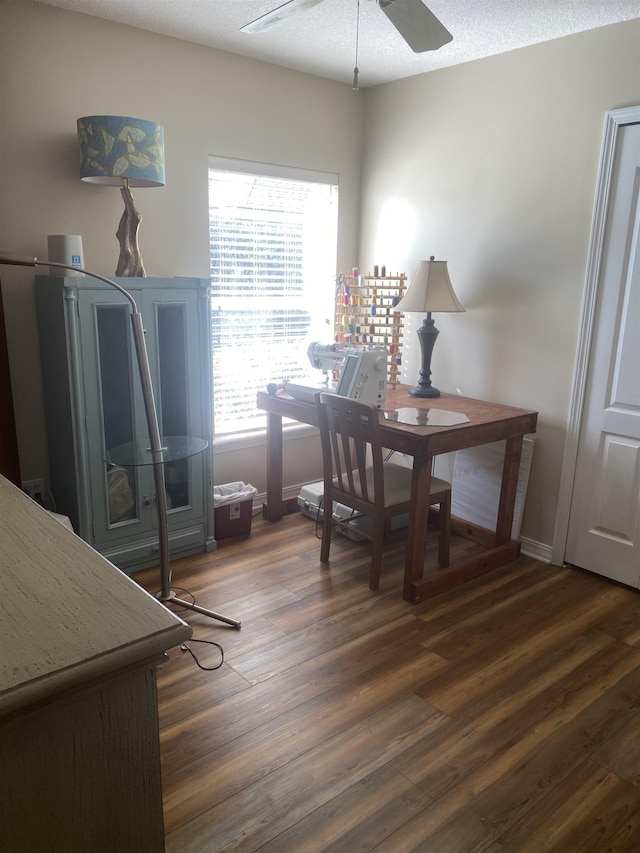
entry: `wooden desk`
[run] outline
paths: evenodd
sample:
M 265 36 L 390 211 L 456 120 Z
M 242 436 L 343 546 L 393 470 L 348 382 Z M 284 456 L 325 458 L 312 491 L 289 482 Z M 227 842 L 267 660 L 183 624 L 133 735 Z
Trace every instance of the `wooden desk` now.
M 439 398 L 429 399 L 410 397 L 408 386 L 399 386 L 395 389 L 388 389 L 385 409 L 414 408 L 436 408 L 460 412 L 469 418 L 468 422 L 454 426 L 442 427 L 413 426 L 386 421 L 381 412 L 380 417 L 385 447 L 413 456 L 412 503 L 407 540 L 403 597 L 413 602 L 447 589 L 508 562 L 518 556 L 520 545 L 511 535 L 523 436 L 536 431 L 537 412 L 444 393 Z M 505 439 L 505 453 L 500 497 L 495 531 L 485 531 L 481 539 L 487 549 L 480 555 L 432 572 L 423 577 L 427 527 L 424 521 L 428 515 L 430 482 L 433 457 L 440 454 L 493 442 Z M 276 395 L 258 392 L 256 405 L 267 412 L 267 500 L 263 516 L 270 521 L 279 521 L 283 514 L 282 487 L 282 417 L 318 426 L 315 405 L 294 399 L 281 392 Z M 454 519 L 454 531 L 473 534 L 473 527 Z

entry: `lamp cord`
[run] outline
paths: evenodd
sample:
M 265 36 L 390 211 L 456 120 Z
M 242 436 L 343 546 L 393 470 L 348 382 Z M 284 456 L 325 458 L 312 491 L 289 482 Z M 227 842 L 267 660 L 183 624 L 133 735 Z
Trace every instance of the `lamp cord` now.
M 221 659 L 217 665 L 209 667 L 202 665 L 193 650 L 187 642 L 181 644 L 180 648 L 184 652 L 189 652 L 194 661 L 199 668 L 206 671 L 213 671 L 221 668 L 224 662 L 224 649 L 220 644 L 213 641 L 197 639 L 191 636 L 190 643 L 199 643 L 214 646 L 220 651 Z M 177 610 L 170 606 L 173 600 L 171 599 L 162 603 L 172 612 L 175 613 L 181 613 L 191 609 L 186 605 L 180 605 L 180 609 Z M 190 591 L 183 588 L 174 588 L 191 598 L 195 604 L 195 597 Z
M 217 665 L 209 667 L 202 665 L 193 651 L 187 643 L 182 643 L 180 647 L 182 651 L 186 651 L 190 653 L 191 656 L 199 668 L 206 671 L 213 671 L 222 667 L 224 660 L 224 654 L 223 647 L 219 644 L 213 641 L 194 639 L 196 638 L 191 638 L 190 643 L 200 643 L 210 645 L 218 648 L 221 654 L 221 660 Z

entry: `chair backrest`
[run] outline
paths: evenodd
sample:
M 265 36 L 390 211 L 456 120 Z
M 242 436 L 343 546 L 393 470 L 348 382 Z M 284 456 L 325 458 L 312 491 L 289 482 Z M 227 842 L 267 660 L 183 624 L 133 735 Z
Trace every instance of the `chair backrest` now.
M 334 500 L 347 504 L 358 511 L 370 514 L 375 508 L 377 496 L 380 508 L 384 506 L 384 489 L 382 449 L 379 434 L 378 410 L 374 407 L 349 398 L 323 392 L 316 395 L 322 447 L 325 496 L 331 492 Z

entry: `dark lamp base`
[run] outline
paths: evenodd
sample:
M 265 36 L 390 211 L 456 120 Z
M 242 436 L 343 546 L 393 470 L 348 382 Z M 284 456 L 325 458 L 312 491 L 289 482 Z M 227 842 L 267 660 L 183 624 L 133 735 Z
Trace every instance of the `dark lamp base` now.
M 408 391 L 411 396 L 426 398 L 434 398 L 440 396 L 440 392 L 436 387 L 422 388 L 415 386 Z
M 435 327 L 430 311 L 426 318 L 417 331 L 421 350 L 421 368 L 419 374 L 419 380 L 416 386 L 410 389 L 409 394 L 416 397 L 427 398 L 434 398 L 440 396 L 440 391 L 431 385 L 431 358 L 434 345 L 439 332 Z

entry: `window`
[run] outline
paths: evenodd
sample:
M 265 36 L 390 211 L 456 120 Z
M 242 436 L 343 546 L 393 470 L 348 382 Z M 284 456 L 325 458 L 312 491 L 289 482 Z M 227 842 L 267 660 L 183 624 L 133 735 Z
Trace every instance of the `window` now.
M 266 414 L 256 408 L 256 393 L 269 383 L 308 376 L 311 372 L 305 348 L 312 339 L 331 341 L 336 262 L 338 198 L 337 176 L 212 157 L 209 166 L 209 198 L 211 305 L 214 417 L 215 437 L 265 428 Z

